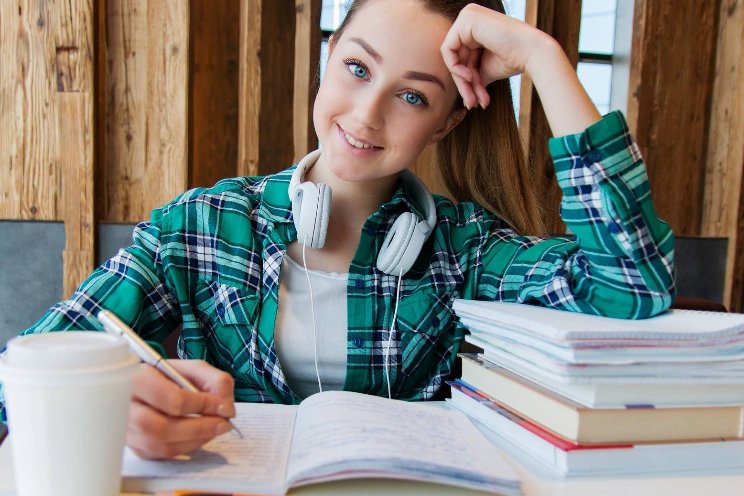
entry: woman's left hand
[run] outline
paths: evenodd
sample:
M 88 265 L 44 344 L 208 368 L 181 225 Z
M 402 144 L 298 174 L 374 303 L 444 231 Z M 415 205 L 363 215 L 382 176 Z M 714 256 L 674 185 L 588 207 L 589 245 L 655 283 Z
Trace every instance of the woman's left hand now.
M 479 104 L 484 108 L 491 102 L 485 87 L 493 81 L 510 77 L 528 70 L 528 64 L 535 54 L 552 46 L 557 45 L 552 38 L 543 32 L 525 23 L 490 9 L 474 4 L 468 4 L 459 14 L 449 31 L 441 47 L 441 51 L 447 66 L 451 72 L 466 107 L 471 108 Z

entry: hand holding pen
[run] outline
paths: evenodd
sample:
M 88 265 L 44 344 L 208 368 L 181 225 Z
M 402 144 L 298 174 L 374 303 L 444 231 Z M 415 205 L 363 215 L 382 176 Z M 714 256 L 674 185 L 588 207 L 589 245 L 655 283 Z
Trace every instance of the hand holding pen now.
M 126 339 L 134 353 L 149 366 L 142 366 L 135 378 L 128 422 L 127 445 L 142 458 L 168 458 L 195 450 L 216 436 L 232 429 L 239 435 L 241 434 L 227 418 L 235 416 L 233 393 L 234 383 L 230 375 L 200 360 L 162 360 L 159 354 L 110 312 L 103 311 L 97 314 L 106 331 Z

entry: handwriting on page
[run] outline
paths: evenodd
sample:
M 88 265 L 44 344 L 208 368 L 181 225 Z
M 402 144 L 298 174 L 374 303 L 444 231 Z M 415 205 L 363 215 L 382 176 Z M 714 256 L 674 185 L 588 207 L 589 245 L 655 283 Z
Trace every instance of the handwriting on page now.
M 140 459 L 128 449 L 125 453 L 123 473 L 125 477 L 182 478 L 192 480 L 213 479 L 230 480 L 248 480 L 261 483 L 283 484 L 287 459 L 290 447 L 296 408 L 279 405 L 245 404 L 235 404 L 239 414 L 233 421 L 244 435 L 244 439 L 235 438 L 231 433 L 224 434 L 206 444 L 203 448 L 191 454 L 170 460 L 156 461 Z
M 386 400 L 382 404 L 379 398 L 356 395 L 350 398 L 325 394 L 307 399 L 301 406 L 296 423 L 295 434 L 289 466 L 288 479 L 292 480 L 292 476 L 322 465 L 375 458 L 379 460 L 394 458 L 398 460 L 409 459 L 417 462 L 469 469 L 482 469 L 481 459 L 469 456 L 460 436 L 460 426 L 451 423 L 452 413 L 441 409 Z

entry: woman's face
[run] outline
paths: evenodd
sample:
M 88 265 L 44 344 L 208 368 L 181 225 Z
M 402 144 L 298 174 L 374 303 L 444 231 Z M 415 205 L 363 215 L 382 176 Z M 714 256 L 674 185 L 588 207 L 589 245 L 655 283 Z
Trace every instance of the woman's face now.
M 338 178 L 348 181 L 376 180 L 396 174 L 411 164 L 427 144 L 439 138 L 453 124 L 452 109 L 458 92 L 440 53 L 440 47 L 451 24 L 445 17 L 429 12 L 414 0 L 371 0 L 359 11 L 338 39 L 333 40 L 326 71 L 315 102 L 313 118 L 316 131 L 323 149 L 324 162 Z M 461 118 L 465 110 L 460 110 L 454 114 Z

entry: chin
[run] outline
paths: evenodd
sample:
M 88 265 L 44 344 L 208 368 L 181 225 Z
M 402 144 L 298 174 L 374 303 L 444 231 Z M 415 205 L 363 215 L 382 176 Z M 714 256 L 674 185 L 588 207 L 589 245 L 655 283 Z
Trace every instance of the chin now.
M 377 179 L 377 177 L 370 177 L 369 171 L 357 166 L 353 166 L 347 161 L 338 159 L 329 161 L 329 166 L 330 172 L 340 180 L 350 182 L 356 182 L 367 181 Z

